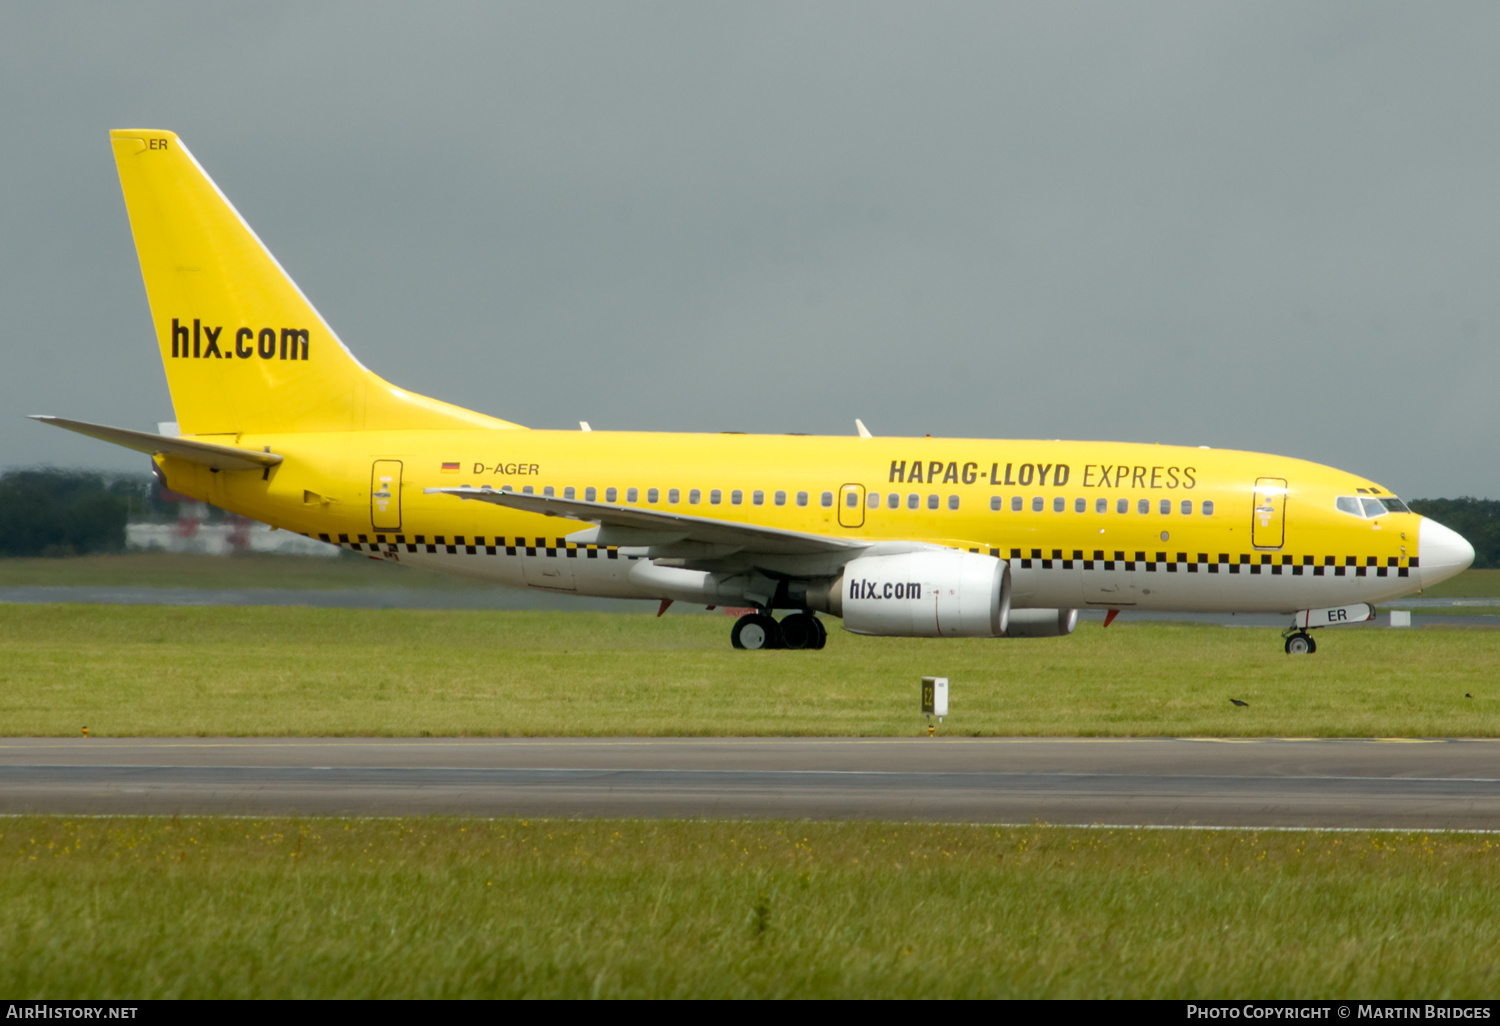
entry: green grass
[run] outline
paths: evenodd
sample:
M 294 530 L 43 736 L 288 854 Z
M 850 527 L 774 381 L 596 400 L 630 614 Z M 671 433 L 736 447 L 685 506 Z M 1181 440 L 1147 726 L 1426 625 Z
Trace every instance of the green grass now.
M 1108 629 L 1087 623 L 1069 638 L 1009 641 L 859 638 L 834 629 L 823 652 L 739 652 L 729 648 L 727 617 L 514 612 L 56 605 L 0 605 L 0 732 L 11 735 L 77 735 L 84 725 L 95 735 L 909 735 L 919 732 L 918 678 L 934 674 L 951 678 L 951 712 L 943 733 L 1007 735 L 1490 736 L 1500 733 L 1500 632 L 1441 629 L 1324 631 L 1315 657 L 1287 657 L 1276 630 L 1119 621 Z
M 841 997 L 1480 998 L 1500 990 L 1500 839 L 1486 835 L 1103 830 L 855 823 L 257 819 L 19 817 L 0 820 L 0 991 L 13 999 L 68 998 Z
M 0 587 L 37 586 L 181 588 L 216 589 L 261 588 L 291 589 L 408 588 L 459 590 L 487 589 L 494 586 L 476 580 L 431 572 L 347 552 L 336 558 L 255 554 L 216 556 L 146 552 L 61 558 L 0 558 Z

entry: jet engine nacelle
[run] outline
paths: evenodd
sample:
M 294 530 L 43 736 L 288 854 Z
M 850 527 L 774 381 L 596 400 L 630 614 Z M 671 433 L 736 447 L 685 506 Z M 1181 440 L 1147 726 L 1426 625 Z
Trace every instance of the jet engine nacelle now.
M 891 555 L 860 557 L 846 564 L 837 589 L 845 629 L 857 634 L 912 637 L 999 637 L 1006 634 L 1010 599 L 1009 563 L 1005 560 L 969 553 L 933 550 Z
M 1010 638 L 1066 636 L 1072 633 L 1076 627 L 1078 619 L 1078 609 L 1037 608 L 1033 609 L 1014 609 L 1010 611 L 1005 636 Z

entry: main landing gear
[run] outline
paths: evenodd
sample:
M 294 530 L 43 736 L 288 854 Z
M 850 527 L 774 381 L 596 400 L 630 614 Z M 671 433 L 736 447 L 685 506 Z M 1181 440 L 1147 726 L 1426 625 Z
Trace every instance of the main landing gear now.
M 774 649 L 823 649 L 827 638 L 826 628 L 813 613 L 794 613 L 783 618 L 779 623 L 766 612 L 754 612 L 741 617 L 734 625 L 731 632 L 731 641 L 734 648 L 749 650 Z
M 1314 654 L 1318 648 L 1311 634 L 1303 630 L 1293 630 L 1285 633 L 1285 652 L 1290 655 Z

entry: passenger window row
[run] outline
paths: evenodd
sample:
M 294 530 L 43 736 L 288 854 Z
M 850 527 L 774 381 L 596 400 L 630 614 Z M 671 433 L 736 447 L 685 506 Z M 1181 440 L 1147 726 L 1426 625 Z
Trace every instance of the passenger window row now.
M 867 507 L 873 510 L 885 505 L 888 509 L 939 510 L 944 506 L 951 511 L 958 511 L 962 505 L 958 495 L 947 495 L 945 504 L 937 493 L 928 495 L 890 493 L 883 498 L 881 493 L 871 491 L 866 498 Z M 1386 511 L 1387 506 L 1405 509 L 1397 500 L 1379 500 L 1368 498 L 1339 497 L 1337 509 L 1356 515 L 1375 516 Z M 666 505 L 682 504 L 683 491 L 677 488 L 665 489 Z M 1133 502 L 1137 515 L 1150 515 L 1153 505 L 1152 500 L 1143 498 Z M 620 502 L 620 489 L 612 486 L 602 490 L 602 502 L 613 503 Z M 663 490 L 649 487 L 645 492 L 645 503 L 653 505 L 662 502 Z M 686 491 L 687 505 L 700 505 L 704 498 L 703 490 L 694 488 Z M 1174 500 L 1160 499 L 1156 504 L 1157 514 L 1165 516 L 1173 514 Z M 1109 513 L 1110 499 L 1098 496 L 1091 504 L 1096 514 Z M 729 506 L 744 505 L 746 493 L 738 488 L 728 492 Z M 1175 504 L 1180 515 L 1189 516 L 1194 514 L 1194 500 L 1184 499 Z M 600 490 L 592 485 L 583 489 L 582 500 L 590 502 L 601 501 Z M 708 505 L 722 505 L 725 497 L 722 489 L 712 489 L 707 492 Z M 624 502 L 634 505 L 640 501 L 641 490 L 635 487 L 624 489 Z M 1070 504 L 1064 496 L 1054 496 L 1051 501 L 1052 512 L 1065 512 Z M 1118 498 L 1113 505 L 1116 514 L 1129 514 L 1133 500 Z M 1032 512 L 1044 512 L 1048 505 L 1043 496 L 1032 496 L 1029 506 Z M 1088 498 L 1078 497 L 1071 502 L 1074 513 L 1086 513 L 1090 505 Z M 766 503 L 766 494 L 762 489 L 749 492 L 750 505 L 761 506 Z M 1025 497 L 1011 496 L 1009 507 L 1012 512 L 1022 512 L 1027 506 Z M 794 498 L 797 507 L 807 507 L 812 499 L 808 491 L 796 491 Z M 785 506 L 789 498 L 788 491 L 776 490 L 771 497 L 774 506 Z M 824 491 L 819 494 L 819 504 L 826 509 L 834 506 L 834 492 Z M 1203 500 L 1198 507 L 1202 516 L 1214 515 L 1214 500 Z M 858 492 L 845 492 L 844 503 L 852 509 L 858 506 Z M 990 509 L 999 513 L 1006 506 L 1001 496 L 991 496 Z M 561 494 L 564 499 L 578 498 L 576 487 L 566 486 Z M 544 486 L 542 494 L 551 498 L 556 494 L 553 486 Z M 524 486 L 522 494 L 534 494 L 533 486 Z M 1368 504 L 1370 509 L 1362 512 L 1360 504 Z M 514 490 L 508 485 L 501 490 Z
M 920 510 L 924 504 L 922 495 L 912 493 L 905 496 L 904 505 L 907 510 Z M 885 505 L 892 510 L 902 509 L 903 497 L 898 493 L 889 493 L 885 498 Z M 882 504 L 882 494 L 872 491 L 867 495 L 866 504 L 869 509 L 880 509 Z M 937 494 L 928 494 L 925 498 L 925 507 L 929 510 L 938 510 L 944 505 Z M 956 510 L 960 509 L 960 498 L 956 495 L 948 495 L 946 501 L 947 510 Z M 851 492 L 846 494 L 846 504 L 852 508 L 857 505 L 857 495 Z
M 1153 500 L 1142 498 L 1134 503 L 1136 514 L 1148 515 L 1152 512 Z M 1092 503 L 1093 511 L 1098 514 L 1109 513 L 1110 499 L 1098 496 Z M 1116 514 L 1127 514 L 1131 511 L 1132 499 L 1118 498 L 1113 505 Z M 1156 505 L 1158 515 L 1172 515 L 1174 503 L 1169 499 L 1159 499 Z M 1090 506 L 1089 499 L 1078 497 L 1071 502 L 1074 513 L 1087 513 Z M 1068 500 L 1060 495 L 1051 500 L 1051 511 L 1061 513 L 1068 509 Z M 1033 496 L 1030 502 L 1031 512 L 1044 512 L 1048 502 L 1043 496 Z M 1022 512 L 1026 506 L 1026 499 L 1021 496 L 1011 496 L 1009 507 L 1012 512 Z M 1181 500 L 1177 507 L 1181 516 L 1191 516 L 1194 511 L 1194 500 Z M 1214 500 L 1204 500 L 1199 507 L 1202 516 L 1212 516 L 1214 512 Z M 991 496 L 990 509 L 996 512 L 1003 511 L 1005 503 L 1002 496 Z
M 589 485 L 582 490 L 582 501 L 616 503 L 620 501 L 620 489 L 611 486 L 601 490 Z M 644 490 L 646 504 L 660 504 L 664 490 L 652 487 Z M 624 503 L 639 504 L 642 490 L 634 486 L 624 489 Z M 701 504 L 705 498 L 703 490 L 695 488 L 686 490 L 687 505 Z M 682 504 L 683 489 L 665 489 L 666 503 L 670 505 Z M 722 505 L 726 495 L 720 488 L 707 491 L 708 505 Z M 744 505 L 746 495 L 744 490 L 734 489 L 728 493 L 729 505 Z M 750 505 L 759 506 L 765 505 L 766 493 L 762 490 L 755 490 L 749 493 Z M 775 506 L 786 506 L 790 493 L 778 489 L 771 498 Z M 810 496 L 807 491 L 797 491 L 794 498 L 795 504 L 800 507 L 809 506 Z M 821 507 L 834 506 L 834 492 L 826 491 L 819 496 Z M 561 498 L 579 499 L 578 489 L 572 486 L 563 487 Z M 553 497 L 557 494 L 553 486 L 544 486 L 541 495 Z M 533 486 L 526 486 L 521 489 L 523 494 L 536 494 Z M 513 491 L 513 487 L 506 485 L 500 490 Z
M 601 491 L 590 485 L 582 490 L 582 500 L 590 502 L 616 503 L 620 501 L 620 489 L 610 486 Z M 923 496 L 914 493 L 905 496 L 904 507 L 914 511 L 924 507 Z M 683 489 L 665 489 L 666 505 L 682 504 Z M 686 504 L 697 505 L 703 503 L 703 489 L 686 489 Z M 645 503 L 654 505 L 661 502 L 663 490 L 649 487 L 645 492 Z M 624 490 L 624 502 L 634 505 L 640 501 L 641 490 L 632 486 Z M 746 497 L 745 491 L 735 489 L 728 493 L 729 506 L 743 505 Z M 723 505 L 724 493 L 720 488 L 707 491 L 708 505 Z M 901 509 L 904 497 L 897 493 L 889 493 L 884 502 L 892 510 Z M 777 489 L 771 496 L 773 505 L 780 507 L 788 504 L 789 492 Z M 757 506 L 765 505 L 766 493 L 760 489 L 749 492 L 750 505 Z M 930 494 L 925 497 L 925 507 L 930 510 L 939 510 L 943 504 L 939 495 Z M 833 508 L 835 500 L 833 491 L 822 491 L 819 496 L 819 506 Z M 871 509 L 881 509 L 882 494 L 870 491 L 865 504 Z M 807 491 L 797 491 L 793 498 L 797 507 L 807 507 L 812 497 Z M 857 491 L 845 493 L 845 504 L 851 508 L 857 508 L 859 501 Z M 950 494 L 946 499 L 946 508 L 955 511 L 960 508 L 960 496 Z M 579 497 L 576 487 L 568 486 L 562 489 L 562 499 L 575 499 Z M 541 494 L 553 498 L 557 493 L 553 486 L 543 486 Z M 535 494 L 534 486 L 523 486 L 522 494 Z M 513 486 L 504 485 L 501 491 L 514 491 Z

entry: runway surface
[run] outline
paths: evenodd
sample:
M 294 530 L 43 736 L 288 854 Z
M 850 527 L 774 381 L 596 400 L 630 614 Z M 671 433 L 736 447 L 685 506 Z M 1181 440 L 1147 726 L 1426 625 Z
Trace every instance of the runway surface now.
M 485 816 L 871 819 L 1068 824 L 1500 829 L 1500 740 L 914 739 L 281 739 L 277 738 L 77 739 L 0 738 L 0 813 L 330 815 L 472 814 Z

